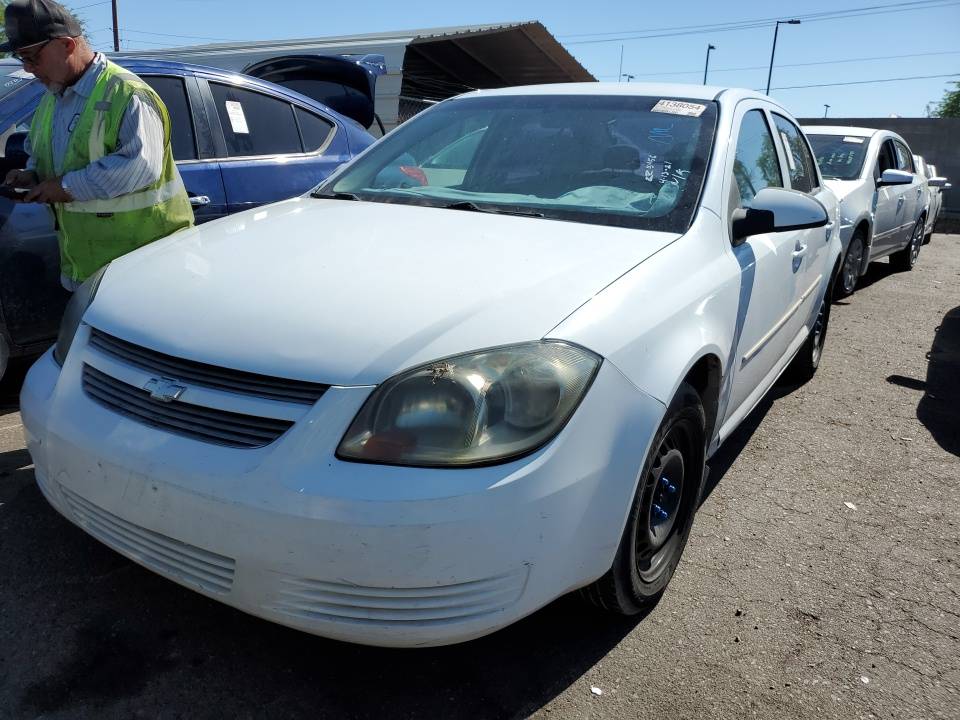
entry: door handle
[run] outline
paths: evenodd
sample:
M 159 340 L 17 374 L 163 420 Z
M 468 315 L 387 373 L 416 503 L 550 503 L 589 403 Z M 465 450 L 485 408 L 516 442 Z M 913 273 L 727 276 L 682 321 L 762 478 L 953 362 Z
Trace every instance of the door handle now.
M 210 204 L 211 200 L 210 200 L 209 196 L 203 195 L 193 195 L 189 197 L 190 206 L 204 206 Z
M 800 258 L 804 256 L 807 252 L 808 246 L 805 244 L 798 244 L 792 254 L 794 258 Z

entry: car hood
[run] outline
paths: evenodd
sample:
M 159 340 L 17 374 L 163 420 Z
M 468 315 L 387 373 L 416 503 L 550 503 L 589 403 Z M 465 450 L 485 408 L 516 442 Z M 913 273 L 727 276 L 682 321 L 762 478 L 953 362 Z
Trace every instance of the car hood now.
M 825 186 L 834 193 L 840 202 L 846 197 L 863 186 L 864 182 L 861 180 L 848 180 L 824 179 Z
M 153 243 L 112 263 L 84 320 L 104 331 L 168 354 L 237 369 L 337 385 L 377 384 L 401 369 L 465 351 L 539 339 L 600 290 L 676 238 L 675 234 L 454 210 L 354 201 L 319 200 L 303 197 L 234 215 Z

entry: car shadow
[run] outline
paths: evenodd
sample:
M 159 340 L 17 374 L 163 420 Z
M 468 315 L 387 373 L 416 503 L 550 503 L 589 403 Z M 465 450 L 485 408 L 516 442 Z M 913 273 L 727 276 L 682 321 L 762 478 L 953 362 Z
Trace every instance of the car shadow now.
M 623 618 L 592 607 L 571 594 L 492 636 L 459 645 L 415 650 L 379 649 L 326 640 L 249 616 L 170 582 L 115 553 L 67 521 L 48 504 L 36 485 L 26 450 L 0 452 L 0 608 L 0 635 L 9 639 L 4 656 L 32 658 L 20 672 L 9 671 L 0 687 L 0 704 L 18 716 L 111 717 L 153 716 L 224 717 L 368 717 L 521 718 L 537 711 L 589 671 L 628 635 L 644 617 Z
M 935 334 L 931 349 L 927 354 L 928 364 L 926 381 L 893 374 L 886 379 L 889 383 L 924 392 L 917 409 L 917 418 L 927 429 L 938 444 L 946 451 L 956 456 L 960 455 L 960 380 L 960 306 L 946 313 Z
M 869 263 L 867 272 L 859 278 L 855 290 L 860 291 L 896 273 L 887 259 L 882 261 L 877 261 Z
M 749 442 L 776 401 L 794 392 L 801 385 L 778 381 L 766 394 L 758 404 L 729 437 L 725 439 L 720 447 L 707 463 L 709 471 L 702 493 L 700 503 L 701 507 L 710 496 Z
M 27 371 L 31 363 L 19 359 L 11 360 L 0 382 L 0 416 L 11 414 L 19 411 L 19 393 Z

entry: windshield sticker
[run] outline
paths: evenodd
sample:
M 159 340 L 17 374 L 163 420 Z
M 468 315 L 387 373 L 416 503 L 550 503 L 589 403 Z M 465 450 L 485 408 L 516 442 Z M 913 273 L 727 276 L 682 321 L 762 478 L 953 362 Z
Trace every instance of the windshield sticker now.
M 21 69 L 8 74 L 8 76 L 14 78 L 26 79 L 30 79 L 34 77 L 34 75 L 24 70 Z
M 706 105 L 673 100 L 668 100 L 660 99 L 650 111 L 656 112 L 694 117 L 698 117 L 706 110 Z
M 236 101 L 226 101 L 225 105 L 232 129 L 235 134 L 249 134 L 249 130 L 243 109 L 241 103 Z
M 843 136 L 843 142 L 850 143 L 862 144 L 865 138 L 850 136 Z

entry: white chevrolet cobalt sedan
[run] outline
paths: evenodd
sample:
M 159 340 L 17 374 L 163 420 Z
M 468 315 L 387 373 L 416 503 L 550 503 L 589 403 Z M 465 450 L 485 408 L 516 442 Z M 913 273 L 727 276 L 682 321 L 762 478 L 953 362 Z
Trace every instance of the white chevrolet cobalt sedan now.
M 824 187 L 807 141 L 787 111 L 766 97 L 741 90 L 679 85 L 569 84 L 472 93 L 440 103 L 386 136 L 309 195 L 219 220 L 144 247 L 97 272 L 73 297 L 56 346 L 34 365 L 22 389 L 22 415 L 40 489 L 59 512 L 108 546 L 167 578 L 254 615 L 330 638 L 384 646 L 436 645 L 467 640 L 500 629 L 574 589 L 616 613 L 633 614 L 656 603 L 677 567 L 704 491 L 706 461 L 786 370 L 801 379 L 816 371 L 827 330 L 831 285 L 841 265 L 835 198 Z

